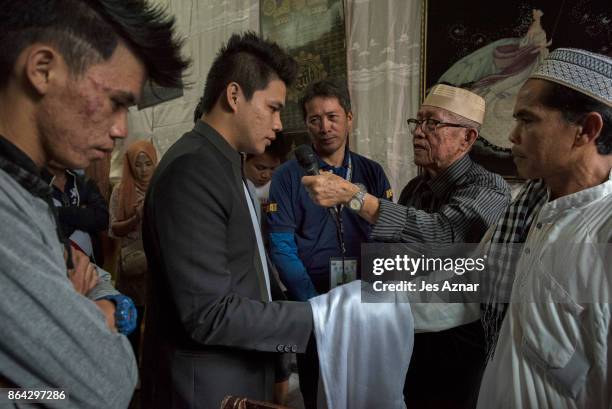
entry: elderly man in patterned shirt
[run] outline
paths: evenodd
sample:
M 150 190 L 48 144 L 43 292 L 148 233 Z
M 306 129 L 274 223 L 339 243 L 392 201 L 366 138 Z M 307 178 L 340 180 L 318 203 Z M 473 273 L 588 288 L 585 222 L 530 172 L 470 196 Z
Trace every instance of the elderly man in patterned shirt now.
M 476 139 L 484 117 L 485 103 L 480 96 L 463 89 L 441 84 L 433 87 L 417 113 L 417 118 L 408 119 L 408 124 L 413 135 L 414 161 L 424 170 L 423 174 L 410 181 L 403 190 L 398 205 L 359 191 L 358 187 L 341 178 L 328 174 L 304 177 L 303 182 L 316 203 L 326 207 L 344 204 L 374 225 L 370 238 L 376 241 L 432 244 L 479 243 L 488 228 L 496 223 L 510 202 L 509 188 L 500 176 L 489 172 L 471 160 L 468 153 Z M 426 407 L 468 407 L 475 398 L 485 359 L 484 337 L 477 306 L 465 304 L 446 305 L 437 314 L 438 305 L 412 305 L 416 328 L 426 332 L 416 334 L 412 358 L 407 376 L 405 394 L 407 406 L 411 408 Z M 438 318 L 441 314 L 446 316 L 441 326 Z M 436 327 L 428 326 L 435 321 Z

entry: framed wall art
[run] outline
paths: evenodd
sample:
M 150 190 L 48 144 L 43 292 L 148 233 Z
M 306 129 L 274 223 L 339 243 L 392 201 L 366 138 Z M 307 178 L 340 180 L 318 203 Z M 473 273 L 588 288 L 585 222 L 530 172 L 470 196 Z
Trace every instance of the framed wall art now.
M 298 77 L 293 86 L 288 89 L 286 102 L 286 106 L 281 115 L 284 137 L 291 138 L 295 146 L 309 141 L 299 102 L 302 93 L 309 83 L 326 78 L 347 79 L 345 17 L 343 0 L 260 0 L 260 19 L 262 36 L 276 42 L 298 61 L 299 65 Z
M 474 149 L 473 156 L 486 167 L 505 176 L 514 177 L 516 172 L 510 156 L 511 142 L 507 139 L 514 125 L 512 114 L 517 93 L 533 69 L 554 49 L 560 47 L 580 48 L 612 56 L 612 9 L 608 0 L 514 0 L 494 3 L 484 0 L 465 0 L 457 3 L 441 0 L 424 0 L 423 12 L 421 86 L 422 98 L 432 85 L 442 82 L 469 89 L 482 96 L 487 103 L 485 120 L 481 130 L 481 137 Z

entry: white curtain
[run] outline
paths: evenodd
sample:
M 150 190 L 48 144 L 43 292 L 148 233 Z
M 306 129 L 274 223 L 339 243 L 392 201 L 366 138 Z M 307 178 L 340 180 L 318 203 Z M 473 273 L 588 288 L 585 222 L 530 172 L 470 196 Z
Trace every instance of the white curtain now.
M 187 38 L 182 52 L 192 58 L 193 64 L 183 81 L 191 87 L 184 89 L 184 96 L 140 111 L 133 107 L 129 114 L 129 137 L 119 144 L 113 153 L 111 169 L 111 178 L 116 179 L 120 177 L 122 157 L 126 146 L 138 139 L 152 139 L 161 156 L 179 137 L 193 127 L 193 113 L 198 101 L 202 94 L 206 75 L 218 50 L 228 39 L 232 33 L 250 30 L 259 31 L 259 0 L 155 0 L 159 4 L 168 7 L 169 12 L 175 16 L 180 34 Z
M 412 139 L 405 120 L 416 115 L 420 101 L 419 86 L 421 11 L 423 2 L 417 0 L 345 0 L 349 86 L 355 119 L 351 145 L 353 150 L 380 163 L 384 168 L 397 197 L 407 181 L 417 175 L 417 169 L 413 162 Z

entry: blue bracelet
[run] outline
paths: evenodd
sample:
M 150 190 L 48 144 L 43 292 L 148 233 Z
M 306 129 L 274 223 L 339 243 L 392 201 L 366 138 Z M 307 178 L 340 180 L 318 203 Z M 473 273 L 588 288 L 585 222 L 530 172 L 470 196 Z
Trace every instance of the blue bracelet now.
M 119 332 L 126 336 L 133 332 L 136 327 L 137 321 L 137 310 L 131 298 L 121 294 L 110 295 L 99 298 L 112 301 L 115 305 L 116 309 L 115 312 L 115 323 Z

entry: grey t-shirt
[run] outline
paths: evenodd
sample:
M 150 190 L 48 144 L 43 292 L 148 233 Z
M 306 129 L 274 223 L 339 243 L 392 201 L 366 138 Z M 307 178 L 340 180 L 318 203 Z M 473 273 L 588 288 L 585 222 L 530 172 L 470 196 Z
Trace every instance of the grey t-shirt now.
M 79 408 L 127 408 L 137 380 L 137 366 L 129 343 L 125 337 L 108 329 L 104 316 L 94 303 L 76 292 L 67 277 L 62 246 L 57 237 L 54 219 L 48 204 L 32 195 L 0 168 L 0 222 L 2 226 L 0 241 L 0 320 L 2 327 L 0 338 L 0 377 L 21 388 L 62 388 L 69 394 L 69 404 L 60 407 Z

